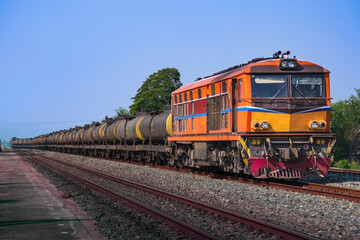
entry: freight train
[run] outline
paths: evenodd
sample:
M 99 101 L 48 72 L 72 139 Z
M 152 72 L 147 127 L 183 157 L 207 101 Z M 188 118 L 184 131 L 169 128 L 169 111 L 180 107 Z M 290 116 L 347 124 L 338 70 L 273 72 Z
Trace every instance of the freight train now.
M 140 114 L 132 119 L 106 119 L 102 122 L 39 136 L 31 139 L 16 139 L 12 141 L 12 148 L 34 148 L 59 151 L 158 164 L 169 164 L 170 166 L 185 167 L 239 174 L 251 175 L 255 178 L 269 178 L 296 179 L 312 175 L 321 176 L 326 174 L 332 162 L 333 147 L 336 141 L 335 134 L 330 132 L 330 101 L 329 70 L 310 62 L 289 57 L 290 51 L 283 54 L 279 51 L 269 58 L 258 58 L 197 80 L 172 92 L 171 108 L 160 114 Z

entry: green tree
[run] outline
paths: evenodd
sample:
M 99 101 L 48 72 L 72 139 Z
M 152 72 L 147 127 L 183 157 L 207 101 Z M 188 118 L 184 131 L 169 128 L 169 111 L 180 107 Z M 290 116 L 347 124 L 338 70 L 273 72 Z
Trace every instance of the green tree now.
M 180 75 L 179 71 L 175 68 L 164 68 L 152 74 L 144 81 L 142 85 L 137 91 L 136 95 L 132 98 L 134 102 L 130 107 L 130 115 L 135 116 L 137 112 L 143 111 L 152 112 L 161 111 L 164 105 L 171 103 L 171 92 L 172 92 L 182 86 L 180 79 Z
M 356 93 L 356 95 L 351 95 L 349 99 L 349 100 L 357 102 L 360 102 L 360 89 L 355 89 Z
M 121 107 L 120 107 L 116 109 L 115 108 L 116 114 L 113 118 L 115 118 L 119 116 L 128 117 L 130 116 L 130 113 L 128 109 Z
M 360 89 L 355 89 L 357 96 L 352 95 L 348 100 L 342 100 L 332 104 L 331 121 L 331 131 L 337 134 L 337 143 L 334 154 L 335 154 L 335 159 L 348 158 L 358 150 L 360 146 Z

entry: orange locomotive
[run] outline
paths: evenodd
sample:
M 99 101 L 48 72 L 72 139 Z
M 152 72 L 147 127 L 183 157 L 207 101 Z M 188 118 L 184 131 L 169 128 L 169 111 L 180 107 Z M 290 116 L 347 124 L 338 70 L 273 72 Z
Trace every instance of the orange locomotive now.
M 322 67 L 311 62 L 288 58 L 289 52 L 282 54 L 278 52 L 271 58 L 254 59 L 247 64 L 236 66 L 182 87 L 172 93 L 173 135 L 167 138 L 173 148 L 172 163 L 194 167 L 214 167 L 226 172 L 241 173 L 249 173 L 256 178 L 297 178 L 315 174 L 322 176 L 326 174 L 332 161 L 332 152 L 335 142 L 335 135 L 330 132 L 330 106 L 329 71 Z

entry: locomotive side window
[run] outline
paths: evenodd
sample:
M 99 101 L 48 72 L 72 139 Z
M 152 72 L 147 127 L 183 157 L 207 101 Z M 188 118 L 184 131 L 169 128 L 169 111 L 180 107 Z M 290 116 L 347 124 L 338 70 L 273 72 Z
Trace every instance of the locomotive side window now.
M 183 116 L 183 104 L 178 106 L 179 108 L 179 116 Z
M 240 79 L 239 78 L 238 85 L 238 101 L 241 102 L 242 100 L 242 95 L 243 97 L 242 92 L 242 81 L 244 80 Z
M 187 102 L 187 93 L 185 91 L 184 96 L 184 101 Z
M 198 98 L 199 100 L 202 96 L 201 95 L 201 89 L 199 87 L 198 92 Z
M 183 116 L 187 116 L 188 114 L 188 104 L 190 103 L 187 103 L 183 104 L 183 112 L 184 110 L 183 115 Z M 186 118 L 181 120 L 183 121 L 183 131 L 187 131 L 188 129 L 187 122 L 188 124 L 188 119 Z
M 191 105 L 191 114 L 194 115 L 194 102 L 192 102 Z M 193 116 L 191 120 L 192 122 L 192 130 L 194 130 L 194 118 Z
M 177 105 L 178 102 L 177 95 L 174 95 L 175 102 Z
M 228 126 L 228 113 L 225 111 L 228 109 L 229 99 L 229 95 L 227 94 L 225 94 L 221 96 L 221 112 L 222 110 L 221 117 L 221 128 L 227 128 Z
M 182 97 L 180 93 L 179 95 L 179 103 L 183 102 L 182 101 Z
M 193 100 L 193 91 L 190 91 L 190 100 Z
M 225 93 L 227 90 L 226 85 L 226 81 L 225 81 L 223 82 L 222 83 L 222 93 Z
M 252 93 L 252 97 L 263 98 L 276 98 L 287 97 L 287 79 L 286 75 L 252 75 L 251 80 Z
M 292 96 L 295 97 L 323 97 L 325 96 L 323 78 L 322 76 L 312 76 L 296 75 L 292 75 L 291 80 L 291 84 Z
M 215 85 L 211 85 L 211 95 L 215 95 Z

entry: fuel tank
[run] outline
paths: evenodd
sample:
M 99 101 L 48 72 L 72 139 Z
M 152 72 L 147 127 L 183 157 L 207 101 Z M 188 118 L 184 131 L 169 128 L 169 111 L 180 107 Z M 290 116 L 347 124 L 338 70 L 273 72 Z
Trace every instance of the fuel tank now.
M 64 132 L 60 132 L 56 134 L 55 138 L 55 142 L 53 143 L 58 144 L 62 144 L 63 142 L 63 138 Z
M 146 140 L 152 139 L 152 141 L 164 141 L 164 140 L 167 136 L 171 136 L 172 132 L 171 131 L 171 123 L 172 125 L 171 117 L 171 113 L 169 112 L 165 112 L 158 115 L 147 115 L 138 123 L 139 125 L 139 130 L 141 138 L 141 139 Z
M 101 124 L 95 127 L 92 131 L 92 137 L 95 143 L 96 142 L 100 142 L 104 140 L 105 138 L 105 133 L 107 126 L 107 122 L 102 122 Z
M 121 123 L 122 122 L 127 121 L 124 119 L 119 119 L 112 122 L 109 122 L 105 132 L 105 138 L 108 142 L 115 141 L 120 141 L 121 139 L 117 131 L 119 126 Z
M 52 133 L 50 139 L 50 143 L 53 144 L 55 143 L 55 139 L 56 133 Z
M 141 121 L 149 115 L 141 115 L 131 120 L 127 121 L 126 128 L 126 135 L 125 137 L 127 141 L 133 140 L 137 141 L 142 140 L 144 140 L 140 132 L 140 125 Z
M 85 128 L 84 135 L 84 142 L 87 143 L 92 143 L 94 142 L 93 133 L 94 132 L 96 127 L 100 125 L 100 123 L 96 122 L 97 123 L 92 123 L 91 126 L 89 126 L 86 130 Z
M 129 120 L 125 119 L 123 120 L 121 120 L 118 125 L 116 129 L 116 136 L 117 136 L 119 140 L 124 141 L 125 141 L 126 133 L 127 123 L 128 125 Z
M 143 141 L 144 140 L 148 140 L 151 136 L 151 124 L 154 117 L 155 116 L 149 115 L 145 115 L 143 119 L 140 121 L 139 122 L 139 133 Z
M 74 136 L 77 130 L 76 129 L 76 128 L 69 130 L 68 143 L 70 144 L 74 143 Z
M 75 131 L 73 139 L 74 143 L 81 143 L 83 140 L 84 128 L 80 128 Z
M 61 135 L 63 136 L 60 136 L 60 139 L 59 137 L 57 142 L 60 143 L 65 144 L 69 144 L 70 142 L 70 135 L 71 131 L 69 130 L 68 130 Z
M 92 127 L 91 126 L 87 126 L 84 130 L 83 137 L 83 142 L 85 143 L 89 143 L 93 142 L 91 133 L 92 129 Z
M 46 138 L 46 143 L 48 144 L 52 144 L 52 139 L 53 135 L 51 134 L 49 134 Z
M 151 134 L 152 138 L 157 139 L 163 139 L 167 137 L 172 135 L 172 117 L 170 112 L 165 112 L 155 116 L 154 117 L 151 124 Z

